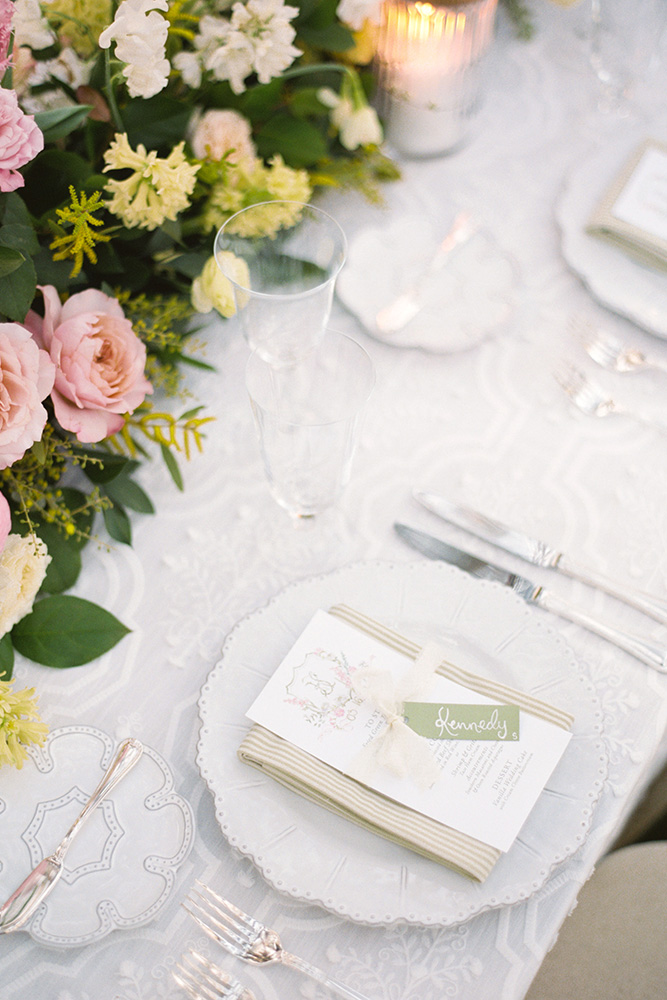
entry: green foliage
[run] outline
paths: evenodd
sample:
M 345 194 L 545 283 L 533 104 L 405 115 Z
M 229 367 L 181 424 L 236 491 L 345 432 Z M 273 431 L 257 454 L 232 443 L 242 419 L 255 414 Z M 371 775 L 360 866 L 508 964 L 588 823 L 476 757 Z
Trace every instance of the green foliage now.
M 23 655 L 41 664 L 62 669 L 81 665 L 100 656 L 118 643 L 130 631 L 112 615 L 104 609 L 84 599 L 69 595 L 54 595 L 37 601 L 32 612 L 15 625 L 10 636 L 15 649 Z

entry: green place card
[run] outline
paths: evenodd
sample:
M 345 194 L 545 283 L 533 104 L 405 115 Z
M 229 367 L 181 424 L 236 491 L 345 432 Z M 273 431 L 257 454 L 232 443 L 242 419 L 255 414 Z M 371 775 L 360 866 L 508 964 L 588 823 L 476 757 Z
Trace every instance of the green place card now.
M 404 702 L 403 713 L 407 725 L 420 735 L 428 738 L 443 739 L 470 740 L 513 741 L 519 739 L 519 707 L 514 705 L 450 704 L 414 702 Z

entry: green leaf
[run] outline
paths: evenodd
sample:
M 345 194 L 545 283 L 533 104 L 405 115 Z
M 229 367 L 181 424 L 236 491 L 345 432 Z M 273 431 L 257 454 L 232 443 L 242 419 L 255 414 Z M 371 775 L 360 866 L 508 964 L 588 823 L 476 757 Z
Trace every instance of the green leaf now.
M 73 131 L 85 120 L 92 109 L 92 105 L 78 105 L 78 106 L 62 108 L 38 112 L 34 115 L 36 123 L 43 133 L 45 144 L 64 137 Z
M 39 243 L 33 227 L 18 223 L 11 223 L 3 225 L 0 229 L 0 244 L 5 248 L 12 248 L 21 252 L 27 256 L 31 256 L 39 250 Z
M 199 276 L 204 266 L 211 254 L 207 252 L 192 252 L 183 254 L 171 261 L 171 266 L 179 273 L 193 279 Z
M 139 485 L 127 476 L 120 475 L 108 484 L 105 491 L 107 496 L 115 503 L 129 508 L 140 513 L 152 514 L 156 511 L 151 500 Z
M 103 516 L 106 528 L 111 538 L 123 544 L 132 545 L 132 532 L 130 519 L 122 506 L 115 504 L 112 508 L 103 510 Z
M 295 119 L 283 113 L 274 115 L 259 131 L 257 137 L 257 148 L 261 156 L 267 157 L 279 152 L 289 165 L 295 167 L 305 167 L 314 165 L 325 156 L 327 147 L 324 138 L 317 128 L 307 121 Z
M 67 668 L 87 663 L 105 653 L 119 642 L 130 630 L 104 609 L 84 599 L 69 595 L 56 595 L 39 600 L 31 613 L 24 617 L 12 630 L 11 636 L 14 647 L 24 656 L 43 665 L 59 668 Z
M 93 171 L 90 163 L 73 152 L 57 149 L 48 149 L 37 156 L 23 171 L 26 181 L 24 199 L 29 210 L 38 218 L 63 203 L 70 203 L 69 186 L 80 189 Z
M 19 322 L 23 322 L 32 304 L 35 294 L 37 281 L 35 269 L 32 260 L 26 258 L 14 272 L 0 277 L 0 310 L 8 319 Z
M 6 633 L 0 640 L 0 680 L 7 681 L 11 680 L 13 674 L 14 660 L 14 648 L 12 642 L 10 633 Z
M 107 483 L 123 473 L 129 473 L 135 469 L 138 463 L 124 456 L 102 451 L 97 451 L 93 449 L 79 449 L 79 454 L 98 460 L 86 463 L 83 472 L 90 481 L 97 484 Z
M 172 149 L 183 137 L 193 110 L 190 105 L 161 94 L 147 100 L 139 98 L 129 101 L 122 114 L 130 144 L 135 149 L 139 143 L 143 143 L 147 150 L 166 148 Z
M 6 195 L 5 211 L 3 218 L 4 225 L 17 224 L 32 227 L 32 219 L 23 199 L 15 192 L 11 192 Z
M 54 526 L 42 523 L 39 527 L 37 532 L 47 546 L 51 559 L 41 590 L 46 593 L 55 594 L 61 593 L 71 588 L 77 580 L 81 570 L 82 562 L 80 550 L 71 539 Z
M 242 113 L 252 121 L 259 118 L 265 117 L 279 105 L 283 82 L 280 77 L 276 77 L 267 84 L 254 86 L 248 89 L 241 95 L 240 106 Z
M 173 454 L 167 446 L 163 444 L 161 447 L 162 456 L 166 466 L 177 488 L 182 491 L 184 487 L 183 479 L 177 462 Z
M 333 24 L 321 29 L 302 26 L 299 32 L 299 37 L 312 47 L 336 53 L 346 51 L 354 46 L 354 39 L 350 31 L 340 24 Z
M 0 277 L 4 277 L 16 271 L 26 259 L 23 253 L 8 246 L 0 246 Z
M 63 292 L 74 286 L 81 285 L 87 280 L 83 271 L 75 278 L 70 278 L 73 265 L 72 260 L 54 261 L 51 252 L 42 246 L 32 259 L 35 267 L 38 283 L 42 285 L 53 285 L 58 291 Z

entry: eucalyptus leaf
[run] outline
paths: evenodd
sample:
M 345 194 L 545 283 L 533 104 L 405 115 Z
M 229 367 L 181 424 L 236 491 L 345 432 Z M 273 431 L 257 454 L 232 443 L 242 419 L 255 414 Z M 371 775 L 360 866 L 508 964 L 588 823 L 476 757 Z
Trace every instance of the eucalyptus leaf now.
M 7 681 L 11 680 L 13 674 L 14 660 L 14 649 L 10 634 L 6 633 L 0 640 L 0 680 Z
M 111 538 L 123 544 L 132 545 L 132 532 L 130 519 L 122 506 L 114 503 L 114 507 L 103 510 L 103 516 L 106 529 Z
M 173 481 L 179 490 L 184 490 L 184 482 L 177 462 L 172 452 L 166 445 L 161 445 L 161 451 L 163 459 Z
M 130 630 L 106 610 L 85 599 L 69 595 L 57 595 L 37 600 L 32 612 L 23 618 L 12 630 L 11 637 L 15 649 L 27 658 L 44 665 L 63 669 L 84 664 L 100 656 L 116 645 Z
M 11 273 L 0 277 L 0 311 L 9 319 L 21 323 L 23 322 L 32 304 L 35 294 L 37 282 L 35 269 L 31 259 L 24 259 L 18 268 Z
M 137 512 L 147 514 L 153 514 L 155 509 L 151 500 L 139 485 L 127 476 L 120 475 L 109 483 L 105 490 L 106 495 L 114 502 Z

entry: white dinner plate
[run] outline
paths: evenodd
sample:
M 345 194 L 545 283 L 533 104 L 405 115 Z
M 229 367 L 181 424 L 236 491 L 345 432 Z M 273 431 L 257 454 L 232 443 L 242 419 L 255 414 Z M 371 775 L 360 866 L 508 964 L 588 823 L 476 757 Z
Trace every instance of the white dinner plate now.
M 373 337 L 394 346 L 420 348 L 432 353 L 445 354 L 467 349 L 505 328 L 516 313 L 519 293 L 517 264 L 500 249 L 492 235 L 482 228 L 451 253 L 442 269 L 424 279 L 421 291 L 421 308 L 415 317 L 400 330 L 392 334 L 379 331 L 376 322 L 377 313 L 411 285 L 415 279 L 421 279 L 443 236 L 435 231 L 431 220 L 419 214 L 406 214 L 393 219 L 387 225 L 362 229 L 350 242 L 347 261 L 337 281 L 336 292 L 339 299 Z
M 381 926 L 396 923 L 453 925 L 491 908 L 523 900 L 543 886 L 552 871 L 583 844 L 608 767 L 601 733 L 602 713 L 591 681 L 565 641 L 546 623 L 544 617 L 500 585 L 477 580 L 446 564 L 423 562 L 397 564 L 377 562 L 359 563 L 288 587 L 267 604 L 239 622 L 226 639 L 221 658 L 204 684 L 199 703 L 201 724 L 197 761 L 202 775 L 214 797 L 217 819 L 227 840 L 258 867 L 265 879 L 276 889 L 362 923 Z M 421 642 L 428 637 L 439 641 L 459 664 L 542 698 L 574 714 L 573 738 L 511 850 L 501 858 L 482 885 L 379 837 L 301 798 L 237 759 L 237 749 L 250 724 L 244 714 L 316 610 L 338 603 L 348 604 Z
M 667 339 L 667 273 L 642 264 L 605 240 L 587 233 L 585 228 L 595 207 L 634 151 L 648 137 L 663 141 L 667 135 L 667 125 L 656 125 L 652 129 L 634 127 L 628 130 L 622 130 L 600 149 L 576 165 L 567 178 L 556 204 L 556 216 L 561 232 L 562 251 L 566 261 L 579 276 L 598 301 L 646 330 Z
M 76 947 L 97 941 L 116 928 L 133 928 L 149 922 L 169 899 L 177 870 L 192 848 L 195 824 L 189 804 L 175 792 L 172 774 L 160 754 L 146 745 L 139 761 L 89 817 L 67 851 L 60 880 L 24 929 L 39 943 L 56 947 Z M 117 749 L 116 741 L 98 729 L 82 725 L 58 728 L 50 733 L 43 747 L 30 747 L 23 769 L 3 768 L 0 790 L 0 901 L 6 899 L 44 856 L 53 852 L 101 779 Z

